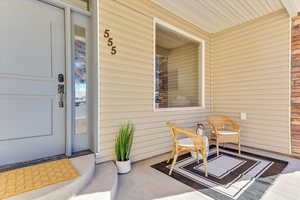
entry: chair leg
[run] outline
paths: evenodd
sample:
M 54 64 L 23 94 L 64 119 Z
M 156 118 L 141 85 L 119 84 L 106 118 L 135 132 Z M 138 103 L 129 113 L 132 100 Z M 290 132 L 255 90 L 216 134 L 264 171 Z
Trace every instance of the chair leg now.
M 207 156 L 208 155 L 204 154 L 201 156 L 203 157 L 203 161 L 205 168 L 205 175 L 207 178 L 208 174 L 208 165 Z
M 241 147 L 240 138 L 239 136 L 238 143 L 238 154 L 241 155 Z
M 175 153 L 174 146 L 171 153 L 171 155 L 167 161 L 168 164 L 170 161 L 174 156 L 174 151 Z
M 198 151 L 194 152 L 196 153 L 196 158 L 198 165 L 199 163 L 199 156 Z
M 217 137 L 216 141 L 217 155 L 218 157 L 219 155 L 219 141 Z
M 169 172 L 169 175 L 171 175 L 174 167 L 176 163 L 178 155 L 178 151 L 177 153 L 176 151 L 174 157 L 171 168 Z

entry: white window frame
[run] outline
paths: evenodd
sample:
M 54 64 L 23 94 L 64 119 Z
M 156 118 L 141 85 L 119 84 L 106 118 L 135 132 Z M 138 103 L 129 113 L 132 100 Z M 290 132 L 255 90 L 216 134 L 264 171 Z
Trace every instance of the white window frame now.
M 154 18 L 153 23 L 153 108 L 154 112 L 163 111 L 170 111 L 191 110 L 195 110 L 204 109 L 205 107 L 205 46 L 205 40 L 202 39 L 184 31 L 176 27 L 157 18 Z M 200 43 L 201 43 L 201 52 L 199 47 L 199 55 L 202 59 L 201 58 L 201 62 L 197 63 L 199 64 L 199 70 L 201 73 L 201 78 L 200 76 L 198 80 L 199 82 L 199 94 L 201 94 L 201 104 L 200 106 L 190 107 L 184 107 L 164 108 L 156 108 L 155 96 L 156 84 L 155 59 L 156 61 L 156 25 L 158 24 L 163 26 L 172 30 L 176 32 L 192 39 Z

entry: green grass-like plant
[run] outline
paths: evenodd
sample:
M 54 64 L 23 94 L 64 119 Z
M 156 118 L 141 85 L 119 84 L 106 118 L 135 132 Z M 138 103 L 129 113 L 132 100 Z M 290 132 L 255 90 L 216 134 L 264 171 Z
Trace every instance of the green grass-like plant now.
M 115 142 L 115 148 L 116 160 L 119 161 L 125 161 L 129 160 L 129 158 L 132 146 L 135 128 L 133 124 L 129 122 L 128 122 L 120 126 L 118 135 Z

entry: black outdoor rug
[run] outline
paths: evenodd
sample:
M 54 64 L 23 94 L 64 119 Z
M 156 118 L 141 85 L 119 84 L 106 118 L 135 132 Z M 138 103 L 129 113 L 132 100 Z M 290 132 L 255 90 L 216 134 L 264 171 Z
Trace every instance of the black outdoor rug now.
M 288 162 L 251 153 L 247 152 L 242 152 L 242 154 L 238 155 L 236 150 L 225 148 L 221 148 L 219 157 L 216 153 L 215 148 L 212 148 L 208 157 L 208 177 L 205 177 L 204 172 L 204 167 L 201 159 L 198 165 L 196 160 L 189 155 L 191 154 L 185 154 L 179 157 L 171 176 L 175 179 L 216 200 L 259 200 L 262 196 L 273 183 L 277 177 L 287 165 Z M 168 175 L 172 160 L 169 164 L 164 161 L 151 166 L 167 175 Z

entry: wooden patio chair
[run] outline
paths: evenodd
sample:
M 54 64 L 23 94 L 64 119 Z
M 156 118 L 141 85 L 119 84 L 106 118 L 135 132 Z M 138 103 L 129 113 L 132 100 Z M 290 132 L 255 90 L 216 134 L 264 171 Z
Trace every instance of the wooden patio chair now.
M 173 160 L 171 168 L 169 172 L 169 175 L 171 175 L 174 167 L 176 163 L 178 156 L 183 152 L 195 152 L 197 161 L 199 163 L 198 155 L 202 155 L 203 161 L 203 163 L 205 167 L 205 176 L 209 175 L 208 174 L 208 168 L 206 146 L 206 140 L 205 136 L 203 136 L 197 135 L 196 131 L 192 129 L 181 127 L 174 124 L 168 122 L 167 125 L 170 129 L 170 132 L 172 136 L 173 140 L 173 147 L 171 156 L 167 162 L 168 164 L 173 157 Z M 178 135 L 183 135 L 187 137 L 179 139 L 177 137 Z
M 240 128 L 238 124 L 233 120 L 229 119 L 228 117 L 222 116 L 209 116 L 208 118 L 208 122 L 212 130 L 211 131 L 211 138 L 209 139 L 216 139 L 217 155 L 219 155 L 219 144 L 232 143 L 234 143 L 238 145 L 238 153 L 241 154 L 240 135 Z

